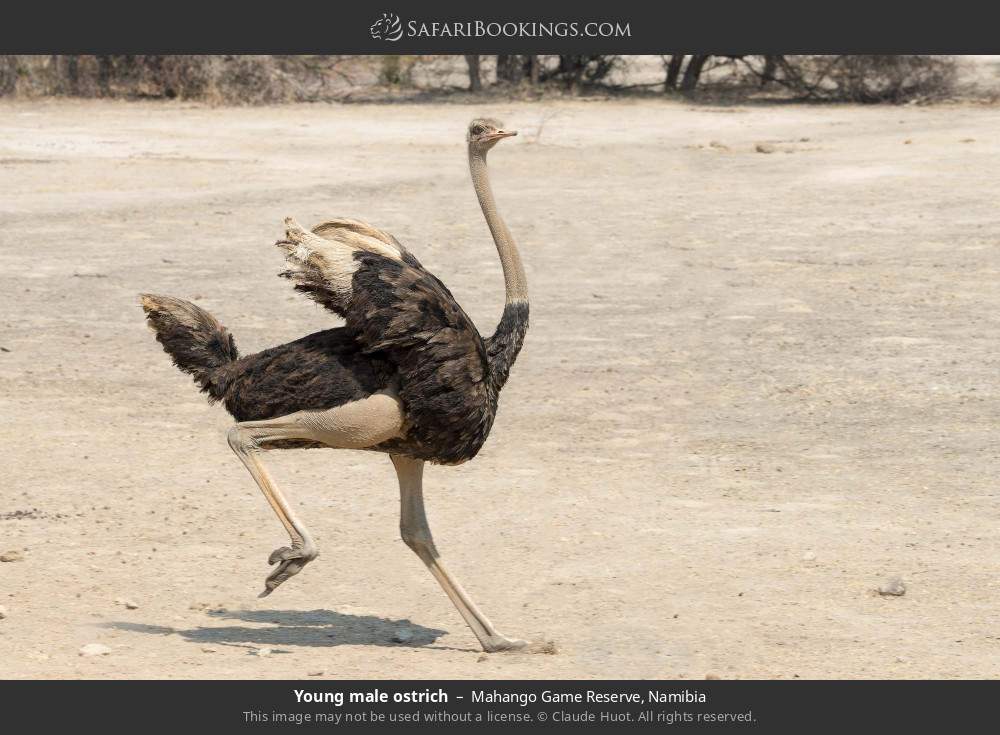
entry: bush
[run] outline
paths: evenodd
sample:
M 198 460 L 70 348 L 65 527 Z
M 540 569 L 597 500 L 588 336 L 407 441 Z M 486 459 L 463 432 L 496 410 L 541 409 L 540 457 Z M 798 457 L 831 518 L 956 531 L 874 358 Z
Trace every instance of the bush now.
M 56 55 L 52 56 L 0 56 L 0 95 L 16 93 L 89 97 L 175 98 L 239 104 L 263 104 L 316 99 L 326 96 L 328 86 L 337 75 L 336 66 L 340 57 L 248 55 Z
M 406 86 L 412 83 L 414 67 L 420 57 L 412 56 L 387 55 L 381 57 L 381 67 L 379 77 L 380 83 L 392 86 Z
M 0 55 L 0 96 L 13 93 L 15 91 L 17 82 L 17 60 L 15 56 L 11 55 Z
M 614 55 L 559 55 L 557 67 L 553 70 L 546 69 L 543 73 L 543 78 L 561 81 L 572 87 L 578 86 L 581 82 L 593 85 L 604 81 L 613 70 L 620 66 L 622 60 L 620 56 Z
M 841 55 L 837 56 L 777 56 L 777 71 L 774 79 L 796 92 L 811 98 L 866 103 L 888 102 L 899 103 L 914 99 L 928 99 L 944 97 L 952 91 L 956 75 L 956 65 L 953 57 L 920 55 Z

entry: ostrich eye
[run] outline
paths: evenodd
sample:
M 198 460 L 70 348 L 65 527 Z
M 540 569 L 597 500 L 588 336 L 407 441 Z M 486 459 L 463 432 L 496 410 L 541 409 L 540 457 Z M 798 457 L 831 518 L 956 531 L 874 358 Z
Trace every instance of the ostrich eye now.
M 482 134 L 485 130 L 484 126 L 478 124 L 473 126 L 472 130 L 473 134 L 478 135 Z

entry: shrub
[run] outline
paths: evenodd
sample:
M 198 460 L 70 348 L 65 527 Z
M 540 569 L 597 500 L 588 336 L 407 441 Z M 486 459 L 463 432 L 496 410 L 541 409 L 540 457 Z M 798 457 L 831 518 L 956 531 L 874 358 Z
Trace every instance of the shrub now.
M 951 92 L 956 76 L 955 59 L 946 56 L 910 55 L 840 55 L 836 56 L 778 56 L 776 80 L 793 91 L 811 98 L 866 103 L 888 102 L 899 103 L 914 99 L 943 97 Z

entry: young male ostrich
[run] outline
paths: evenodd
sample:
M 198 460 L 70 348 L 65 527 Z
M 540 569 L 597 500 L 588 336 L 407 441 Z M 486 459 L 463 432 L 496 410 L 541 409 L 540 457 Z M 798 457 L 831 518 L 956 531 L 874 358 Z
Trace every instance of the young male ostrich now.
M 473 119 L 466 136 L 472 182 L 500 257 L 506 288 L 506 305 L 494 335 L 484 339 L 446 287 L 391 235 L 356 219 L 332 219 L 308 231 L 286 218 L 286 239 L 276 243 L 286 252 L 287 270 L 280 274 L 294 281 L 295 288 L 345 319 L 346 326 L 319 332 L 257 354 L 239 357 L 233 337 L 213 316 L 186 300 L 147 294 L 140 297 L 150 325 L 176 366 L 191 374 L 211 401 L 222 401 L 237 422 L 228 432 L 229 444 L 254 478 L 291 538 L 291 546 L 276 549 L 267 560 L 278 567 L 266 578 L 263 598 L 319 555 L 311 535 L 272 480 L 261 459 L 260 450 L 302 447 L 365 449 L 388 453 L 396 469 L 401 493 L 401 536 L 441 585 L 487 652 L 523 647 L 526 642 L 501 635 L 446 568 L 434 543 L 424 510 L 422 479 L 423 463 L 460 464 L 475 456 L 489 434 L 497 409 L 498 395 L 521 348 L 529 322 L 525 275 L 515 243 L 499 215 L 488 178 L 487 153 L 499 140 L 517 134 L 491 119 Z

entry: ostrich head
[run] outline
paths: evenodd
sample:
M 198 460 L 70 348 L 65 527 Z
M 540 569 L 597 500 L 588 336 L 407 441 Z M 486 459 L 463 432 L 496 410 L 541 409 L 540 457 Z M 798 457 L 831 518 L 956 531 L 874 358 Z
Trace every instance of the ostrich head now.
M 484 152 L 493 147 L 496 143 L 504 138 L 517 135 L 517 131 L 504 129 L 503 124 L 492 118 L 476 118 L 469 124 L 467 139 L 470 149 Z

